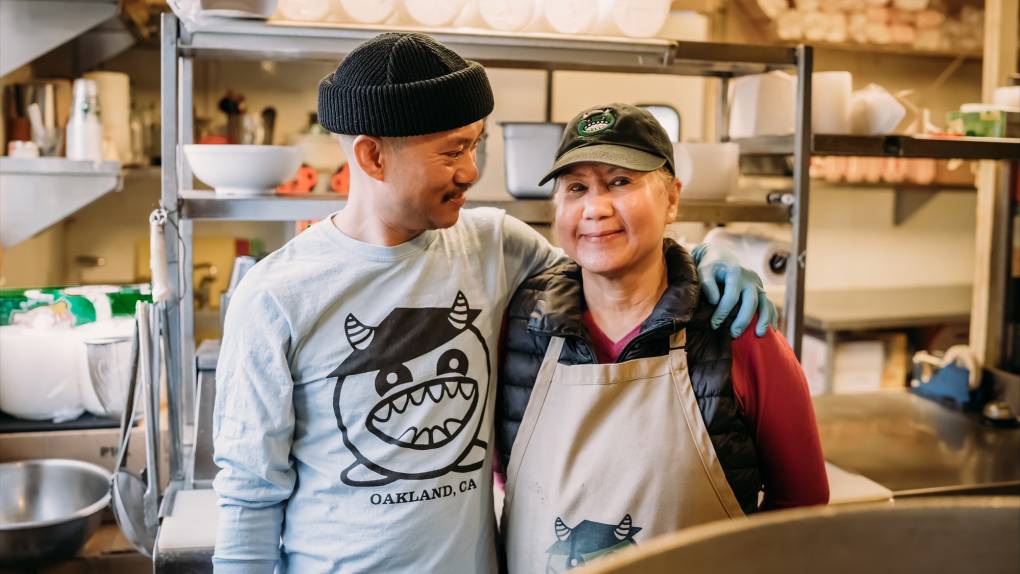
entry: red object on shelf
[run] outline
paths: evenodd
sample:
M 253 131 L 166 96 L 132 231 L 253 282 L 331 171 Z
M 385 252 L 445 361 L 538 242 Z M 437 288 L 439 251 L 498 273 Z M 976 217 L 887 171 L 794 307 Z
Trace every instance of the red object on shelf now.
M 350 186 L 350 172 L 348 164 L 344 163 L 333 175 L 330 181 L 330 190 L 345 197 L 348 195 Z
M 294 178 L 284 183 L 277 187 L 277 194 L 284 195 L 300 195 L 309 193 L 313 191 L 318 181 L 318 174 L 312 167 L 303 164 L 298 170 Z
M 222 145 L 231 143 L 227 137 L 222 135 L 205 135 L 196 143 L 204 145 Z

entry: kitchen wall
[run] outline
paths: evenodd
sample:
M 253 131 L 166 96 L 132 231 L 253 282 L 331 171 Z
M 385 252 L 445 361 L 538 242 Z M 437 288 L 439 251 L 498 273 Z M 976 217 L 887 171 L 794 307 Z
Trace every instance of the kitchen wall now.
M 807 289 L 837 289 L 867 287 L 897 287 L 971 284 L 973 276 L 975 240 L 976 193 L 940 193 L 900 226 L 894 223 L 894 192 L 890 190 L 869 190 L 842 188 L 815 184 L 812 189 L 809 217 Z M 858 50 L 816 49 L 815 71 L 844 70 L 853 73 L 855 90 L 876 82 L 891 91 L 914 89 L 917 93 L 911 100 L 920 107 L 930 107 L 933 122 L 942 126 L 946 112 L 957 109 L 961 103 L 980 101 L 981 61 L 971 59 L 955 62 L 949 58 L 874 53 Z M 762 43 L 768 41 L 767 32 L 747 20 L 739 9 L 731 5 L 715 24 L 718 36 L 732 42 Z
M 812 192 L 809 232 L 808 287 L 813 289 L 970 283 L 973 272 L 975 195 L 963 192 L 938 195 L 901 226 L 893 223 L 893 192 L 889 190 L 830 189 L 817 187 Z M 134 280 L 134 251 L 137 241 L 146 237 L 146 215 L 158 200 L 158 174 L 144 171 L 128 177 L 123 192 L 111 194 L 34 239 L 9 249 L 0 262 L 0 274 L 8 287 L 75 282 L 124 282 Z M 315 110 L 315 84 L 335 66 L 329 62 L 298 62 L 216 61 L 196 64 L 196 116 L 222 121 L 215 105 L 228 87 L 245 93 L 250 111 L 257 111 L 270 104 L 278 109 L 278 142 L 306 126 L 308 112 Z M 654 76 L 557 72 L 554 76 L 553 120 L 564 121 L 582 107 L 613 100 L 669 103 L 682 112 L 685 138 L 700 139 L 705 130 L 706 79 Z M 472 194 L 479 199 L 505 199 L 501 121 L 543 120 L 545 72 L 529 70 L 489 70 L 496 95 L 496 108 L 491 118 L 487 169 Z M 874 81 L 892 89 L 927 86 L 951 63 L 947 60 L 830 51 L 817 53 L 815 68 L 851 70 L 857 88 Z M 158 101 L 158 52 L 136 48 L 109 62 L 103 68 L 130 73 L 137 101 Z M 925 95 L 937 123 L 947 110 L 979 97 L 980 63 L 967 61 L 940 89 Z M 282 224 L 197 222 L 195 235 L 261 237 L 271 249 L 286 241 L 289 226 Z M 702 16 L 677 14 L 670 20 L 669 36 L 696 40 L 708 38 L 709 22 Z M 81 269 L 74 263 L 79 254 L 106 258 L 105 267 Z M 704 231 L 701 225 L 682 225 L 677 233 L 690 240 L 699 241 Z M 60 68 L 51 60 L 49 68 Z

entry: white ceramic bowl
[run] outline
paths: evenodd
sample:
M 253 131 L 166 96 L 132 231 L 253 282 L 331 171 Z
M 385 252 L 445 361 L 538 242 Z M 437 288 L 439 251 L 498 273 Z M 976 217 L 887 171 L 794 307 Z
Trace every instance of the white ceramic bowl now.
M 301 164 L 301 152 L 296 146 L 190 144 L 184 146 L 185 155 L 193 172 L 200 180 L 214 188 L 217 193 L 228 195 L 262 195 L 275 193 L 275 188 L 295 175 Z

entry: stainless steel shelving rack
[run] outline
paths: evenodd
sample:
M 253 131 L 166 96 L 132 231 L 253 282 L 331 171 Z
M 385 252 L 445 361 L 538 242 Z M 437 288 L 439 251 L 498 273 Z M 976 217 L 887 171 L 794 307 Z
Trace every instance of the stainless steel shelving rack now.
M 543 34 L 455 33 L 443 30 L 424 30 L 462 55 L 491 67 L 700 76 L 719 79 L 722 96 L 716 118 L 717 134 L 727 134 L 725 96 L 730 78 L 775 70 L 791 71 L 797 75 L 796 130 L 791 136 L 759 138 L 739 142 L 743 154 L 793 156 L 793 204 L 685 202 L 680 219 L 722 223 L 736 221 L 792 223 L 791 251 L 793 264 L 788 266 L 784 326 L 787 339 L 799 351 L 803 325 L 803 301 L 809 186 L 808 164 L 812 153 L 818 154 L 1000 159 L 1020 157 L 1018 140 L 938 140 L 900 136 L 870 137 L 811 135 L 811 79 L 813 53 L 810 46 L 786 47 L 690 42 L 659 39 L 571 38 Z M 336 61 L 356 46 L 384 30 L 377 28 L 274 25 L 256 21 L 223 21 L 187 31 L 172 14 L 163 15 L 161 62 L 163 125 L 161 205 L 170 215 L 166 247 L 173 300 L 181 301 L 171 314 L 168 326 L 171 338 L 168 360 L 171 424 L 188 425 L 195 382 L 195 357 L 191 273 L 191 255 L 192 221 L 200 219 L 281 221 L 319 218 L 343 206 L 342 200 L 307 197 L 218 198 L 210 192 L 192 191 L 192 178 L 178 146 L 192 141 L 192 66 L 195 58 L 318 59 Z M 531 223 L 550 222 L 551 210 L 548 201 L 490 202 Z M 183 461 L 191 445 L 171 444 L 171 481 L 183 488 L 191 488 Z

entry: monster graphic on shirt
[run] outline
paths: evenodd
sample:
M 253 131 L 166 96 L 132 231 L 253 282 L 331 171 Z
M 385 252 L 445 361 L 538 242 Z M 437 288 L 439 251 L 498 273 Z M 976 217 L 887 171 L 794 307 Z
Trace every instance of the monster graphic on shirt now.
M 557 541 L 548 549 L 547 574 L 559 573 L 579 566 L 605 555 L 636 544 L 634 537 L 643 528 L 633 526 L 630 514 L 626 514 L 618 524 L 607 524 L 584 520 L 572 528 L 567 526 L 559 516 L 555 521 L 555 533 Z
M 349 486 L 380 486 L 399 480 L 419 480 L 439 477 L 451 472 L 470 472 L 481 468 L 488 443 L 478 438 L 488 396 L 490 367 L 489 350 L 482 335 L 474 323 L 481 311 L 471 308 L 464 293 L 458 292 L 451 306 L 444 308 L 396 308 L 376 326 L 365 325 L 352 313 L 345 318 L 345 335 L 354 351 L 329 375 L 336 378 L 333 401 L 334 412 L 344 443 L 357 460 L 341 472 L 341 480 Z

